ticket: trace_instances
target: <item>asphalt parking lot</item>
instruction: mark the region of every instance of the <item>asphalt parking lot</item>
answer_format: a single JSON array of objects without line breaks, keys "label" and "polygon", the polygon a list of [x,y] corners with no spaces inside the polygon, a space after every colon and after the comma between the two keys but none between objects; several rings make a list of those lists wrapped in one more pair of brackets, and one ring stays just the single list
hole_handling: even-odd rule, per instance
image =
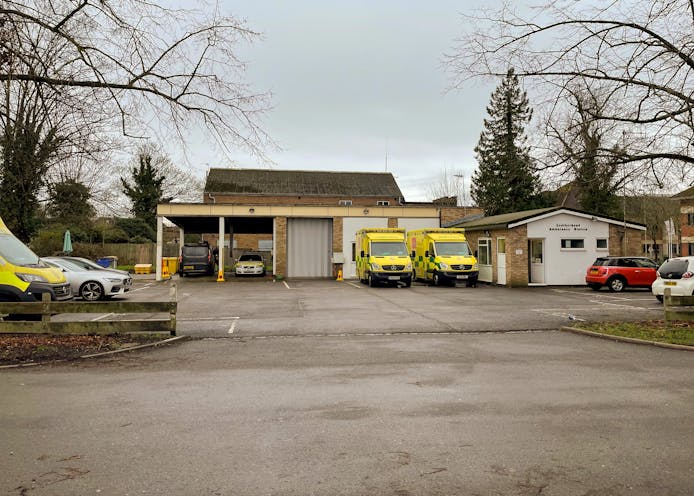
[{"label": "asphalt parking lot", "polygon": [[176,284],[179,300],[179,333],[201,338],[154,350],[142,350],[84,361],[0,371],[0,494],[19,496],[57,496],[79,494],[233,495],[420,496],[442,495],[579,496],[690,496],[694,487],[691,460],[694,427],[690,420],[694,402],[693,353],[596,339],[556,331],[572,315],[576,320],[659,318],[663,309],[647,291],[630,291],[619,295],[576,288],[439,288],[417,285],[410,288],[369,288],[352,282],[243,280],[215,283],[200,277],[162,283],[139,279],[128,299],[166,300],[171,284]]},{"label": "asphalt parking lot", "polygon": [[138,281],[127,299],[140,300],[167,300],[170,284],[176,284],[178,297],[178,333],[195,337],[246,337],[347,334],[429,333],[450,333],[557,329],[574,321],[641,320],[662,318],[662,306],[648,290],[635,289],[615,294],[605,290],[596,292],[584,287],[552,287],[508,288],[480,284],[477,288],[458,287],[437,287],[416,283],[411,288],[397,287],[368,287],[356,281],[304,280],[274,282],[270,279],[246,278],[242,279],[230,278],[220,284],[208,278],[174,278],[167,282]]}]

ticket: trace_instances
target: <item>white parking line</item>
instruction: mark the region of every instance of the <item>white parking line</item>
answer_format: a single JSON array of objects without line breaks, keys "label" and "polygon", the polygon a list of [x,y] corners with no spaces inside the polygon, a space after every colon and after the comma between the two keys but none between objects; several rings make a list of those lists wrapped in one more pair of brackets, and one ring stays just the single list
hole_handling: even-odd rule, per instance
[{"label": "white parking line", "polygon": [[180,318],[176,319],[180,322],[183,321],[216,321],[233,320],[241,318],[237,316],[222,316],[220,317],[206,317],[184,318]]},{"label": "white parking line", "polygon": [[228,331],[228,334],[233,334],[235,330],[235,328],[238,322],[239,317],[235,317]]},{"label": "white parking line", "polygon": [[114,313],[107,313],[109,314],[105,314],[98,317],[93,318],[92,321],[96,321],[101,320],[103,319],[114,315]]},{"label": "white parking line", "polygon": [[287,289],[292,289],[285,280],[284,282],[283,280],[283,283]]},{"label": "white parking line", "polygon": [[347,284],[354,287],[358,289],[362,289],[362,286],[351,282],[345,281],[346,283]]}]

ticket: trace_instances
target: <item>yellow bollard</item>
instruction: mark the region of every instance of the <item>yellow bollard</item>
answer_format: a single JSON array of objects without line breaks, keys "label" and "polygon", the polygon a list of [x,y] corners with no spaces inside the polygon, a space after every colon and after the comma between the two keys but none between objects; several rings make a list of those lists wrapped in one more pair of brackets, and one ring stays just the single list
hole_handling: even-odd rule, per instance
[{"label": "yellow bollard", "polygon": [[220,266],[219,272],[218,270],[217,282],[223,282],[225,281],[224,277],[224,273],[222,268]]},{"label": "yellow bollard", "polygon": [[343,274],[341,268],[339,271],[338,269],[336,281],[343,281]]},{"label": "yellow bollard", "polygon": [[166,280],[170,279],[170,274],[168,270],[168,264],[166,260],[162,260],[162,272],[161,274],[162,280]]}]

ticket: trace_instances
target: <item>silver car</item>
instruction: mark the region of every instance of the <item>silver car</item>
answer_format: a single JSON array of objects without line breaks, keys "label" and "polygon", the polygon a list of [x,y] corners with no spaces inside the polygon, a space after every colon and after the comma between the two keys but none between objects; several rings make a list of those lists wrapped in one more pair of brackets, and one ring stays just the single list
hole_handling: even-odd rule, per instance
[{"label": "silver car", "polygon": [[129,272],[122,270],[111,268],[104,267],[89,259],[80,257],[65,256],[61,257],[50,257],[58,259],[57,258],[70,261],[88,270],[99,270],[113,272],[127,277],[131,277]]},{"label": "silver car", "polygon": [[85,268],[71,260],[60,257],[46,257],[42,259],[48,264],[61,270],[70,284],[74,295],[79,296],[86,301],[94,301],[106,299],[123,294],[129,290],[132,284],[132,279],[129,274],[125,275],[114,272],[111,270],[89,268]]}]

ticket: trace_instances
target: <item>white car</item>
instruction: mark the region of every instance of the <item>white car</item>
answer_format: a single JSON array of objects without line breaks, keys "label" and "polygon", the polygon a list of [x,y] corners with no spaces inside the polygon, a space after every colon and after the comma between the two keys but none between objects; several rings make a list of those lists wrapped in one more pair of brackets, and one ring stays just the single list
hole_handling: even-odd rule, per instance
[{"label": "white car", "polygon": [[46,257],[41,259],[48,264],[61,270],[70,284],[74,295],[80,297],[86,301],[94,301],[107,299],[122,294],[129,290],[132,284],[132,278],[128,275],[123,275],[107,270],[100,270],[86,269],[72,261],[59,257]]},{"label": "white car", "polygon": [[240,256],[235,266],[235,276],[248,275],[254,275],[265,276],[266,272],[265,265],[262,256],[258,254],[245,254]]},{"label": "white car", "polygon": [[663,302],[664,292],[666,288],[670,288],[673,296],[690,296],[694,294],[694,256],[688,256],[669,259],[658,268],[656,280],[652,283],[651,288],[652,292],[659,301]]}]

